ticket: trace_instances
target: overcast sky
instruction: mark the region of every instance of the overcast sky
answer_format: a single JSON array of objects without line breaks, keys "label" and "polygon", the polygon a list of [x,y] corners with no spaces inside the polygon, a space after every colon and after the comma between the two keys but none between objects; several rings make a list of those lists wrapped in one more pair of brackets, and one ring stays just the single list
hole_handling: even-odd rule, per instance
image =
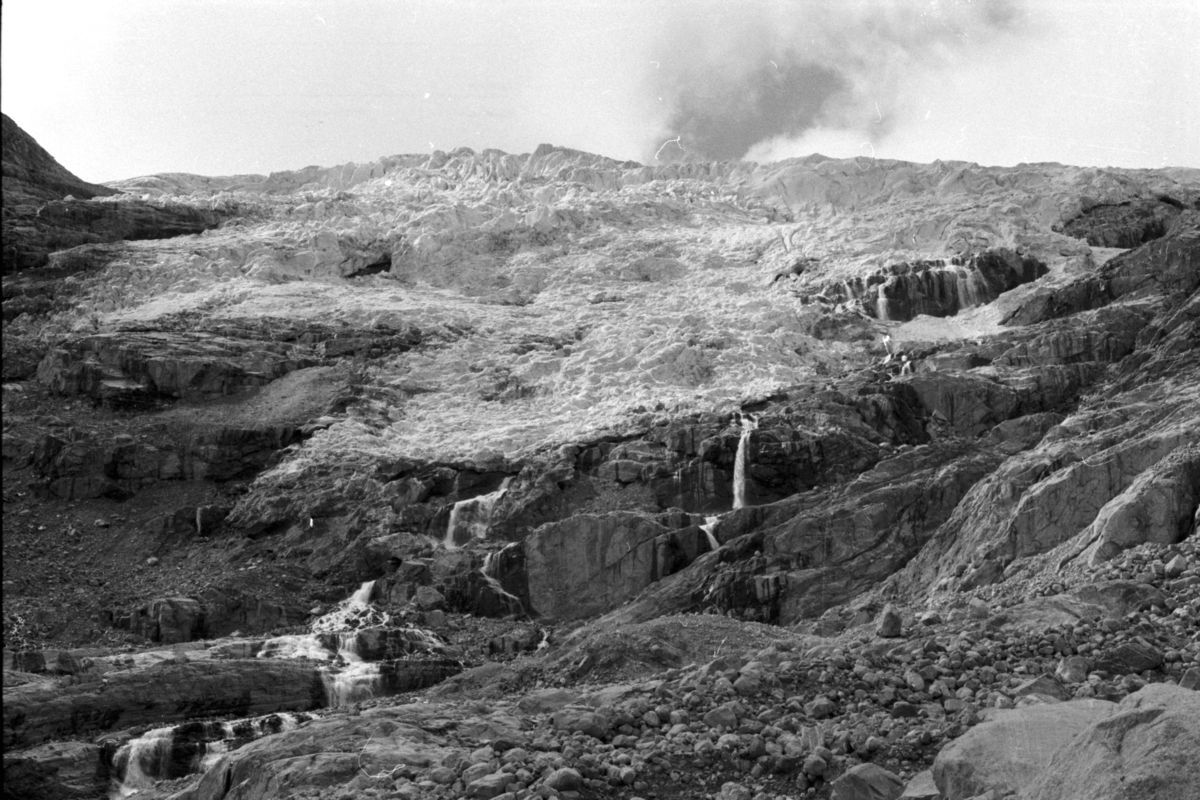
[{"label": "overcast sky", "polygon": [[526,153],[545,142],[648,163],[680,157],[771,160],[813,153],[915,160],[954,159],[997,165],[1039,161],[1133,167],[1200,166],[1200,0],[860,0],[767,2],[680,0],[3,0],[0,107],[67,167],[85,180],[103,181],[171,171],[218,175],[292,169],[464,146]]}]

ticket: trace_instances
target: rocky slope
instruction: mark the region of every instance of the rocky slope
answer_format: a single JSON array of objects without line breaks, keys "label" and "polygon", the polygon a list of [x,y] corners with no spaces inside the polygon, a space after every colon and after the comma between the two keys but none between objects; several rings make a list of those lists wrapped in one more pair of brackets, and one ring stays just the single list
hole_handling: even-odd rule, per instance
[{"label": "rocky slope", "polygon": [[[1176,712],[1200,679],[1200,336],[1200,172],[809,159],[772,164],[685,163],[653,168],[545,145],[526,156],[464,150],[262,176],[159,175],[112,184],[113,196],[50,201],[4,233],[4,456],[5,770],[26,797],[91,796],[111,790],[183,797],[885,797],[1056,796],[1170,797],[1199,779],[1170,754],[1196,736],[1195,719]],[[1116,725],[1133,744],[1126,760],[1072,778]],[[46,187],[66,179],[33,142],[11,157]],[[1045,736],[1035,755],[1005,746],[1012,725]]]}]

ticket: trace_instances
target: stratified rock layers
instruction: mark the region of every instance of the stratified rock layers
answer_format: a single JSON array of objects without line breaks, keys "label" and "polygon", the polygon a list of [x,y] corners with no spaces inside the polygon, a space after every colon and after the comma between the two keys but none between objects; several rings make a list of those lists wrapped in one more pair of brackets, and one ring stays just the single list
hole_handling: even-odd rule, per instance
[{"label": "stratified rock layers", "polygon": [[305,663],[254,659],[229,661],[163,664],[151,669],[109,673],[93,681],[65,687],[45,687],[34,684],[5,689],[4,740],[6,747],[29,745],[53,738],[63,738],[138,725],[216,715],[253,716],[279,711],[304,711],[324,706],[323,686],[315,666]]}]

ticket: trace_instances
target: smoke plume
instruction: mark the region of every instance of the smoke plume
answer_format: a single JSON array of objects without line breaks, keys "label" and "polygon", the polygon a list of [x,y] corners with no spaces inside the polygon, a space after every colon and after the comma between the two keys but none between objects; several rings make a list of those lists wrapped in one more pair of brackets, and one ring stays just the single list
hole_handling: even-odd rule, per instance
[{"label": "smoke plume", "polygon": [[664,129],[649,160],[723,160],[786,156],[787,144],[816,132],[838,132],[874,143],[884,142],[900,121],[921,111],[918,85],[928,87],[932,77],[989,55],[1023,32],[1025,15],[1014,0],[912,3],[866,0],[859,2],[688,3],[677,7],[653,53],[647,86],[659,100]]}]

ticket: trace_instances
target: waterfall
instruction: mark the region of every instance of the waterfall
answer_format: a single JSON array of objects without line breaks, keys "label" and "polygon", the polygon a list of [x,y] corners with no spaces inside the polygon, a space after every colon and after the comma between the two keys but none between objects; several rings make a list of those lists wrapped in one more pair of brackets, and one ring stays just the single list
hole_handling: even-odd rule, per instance
[{"label": "waterfall", "polygon": [[520,543],[514,542],[497,551],[490,552],[486,555],[480,571],[483,577],[489,586],[504,603],[512,614],[524,614],[524,607],[519,598],[504,589],[496,573],[504,553],[514,547],[519,547]]},{"label": "waterfall", "polygon": [[886,283],[880,283],[877,288],[877,295],[875,303],[876,307],[876,315],[879,320],[885,321],[889,320],[888,313],[888,299],[885,293]]},{"label": "waterfall", "polygon": [[299,722],[311,719],[310,715],[282,713],[233,722],[195,722],[155,729],[125,743],[118,749],[113,758],[114,780],[109,797],[118,800],[152,788],[157,781],[174,779],[206,771],[221,755],[262,737],[295,728]]},{"label": "waterfall", "polygon": [[472,539],[486,539],[495,505],[506,493],[512,477],[504,479],[500,486],[496,491],[455,503],[451,510],[444,542],[446,549],[453,550]]},{"label": "waterfall", "polygon": [[375,580],[363,583],[350,597],[340,602],[337,608],[313,621],[310,625],[310,631],[314,633],[335,633],[348,630],[356,630],[368,627],[375,627],[388,624],[392,621],[389,615],[377,609],[371,604],[370,599],[374,592]]},{"label": "waterfall", "polygon": [[121,780],[110,795],[115,798],[127,797],[153,786],[155,782],[169,777],[175,728],[167,727],[152,730],[122,746],[115,755],[113,764],[116,774],[122,775]]},{"label": "waterfall", "polygon": [[372,662],[367,659],[397,659],[409,656],[440,658],[444,643],[433,633],[417,628],[397,627],[389,614],[373,605],[371,599],[375,590],[375,580],[364,583],[334,609],[309,623],[309,633],[274,637],[265,641],[256,657],[263,658],[301,658],[324,663],[319,669],[328,707],[340,707],[384,694],[387,671],[395,662]]},{"label": "waterfall", "polygon": [[[259,658],[304,658],[328,663],[319,670],[329,706],[336,707],[374,696],[382,684],[379,665],[365,663],[359,653],[357,631],[367,628],[384,626],[392,622],[389,615],[373,607],[370,601],[375,589],[375,580],[363,583],[333,610],[310,623],[309,634],[280,636],[267,640],[258,654]],[[336,644],[336,651],[332,650],[329,633]]]},{"label": "waterfall", "polygon": [[745,507],[746,476],[747,463],[749,459],[749,442],[751,433],[758,427],[752,416],[744,415],[741,419],[742,433],[739,442],[735,462],[733,481],[733,508],[736,509]]},{"label": "waterfall", "polygon": [[367,581],[360,585],[359,589],[355,591],[347,601],[348,605],[352,606],[363,607],[369,604],[373,593],[376,581]]},{"label": "waterfall", "polygon": [[360,701],[370,699],[380,695],[382,688],[382,677],[380,665],[364,662],[360,660],[348,662],[343,668],[337,670],[327,667],[321,669],[321,678],[325,691],[328,707],[333,708],[344,707]]},{"label": "waterfall", "polygon": [[711,550],[715,551],[720,548],[720,543],[715,534],[715,526],[719,519],[719,516],[708,516],[700,527],[707,537]]}]

